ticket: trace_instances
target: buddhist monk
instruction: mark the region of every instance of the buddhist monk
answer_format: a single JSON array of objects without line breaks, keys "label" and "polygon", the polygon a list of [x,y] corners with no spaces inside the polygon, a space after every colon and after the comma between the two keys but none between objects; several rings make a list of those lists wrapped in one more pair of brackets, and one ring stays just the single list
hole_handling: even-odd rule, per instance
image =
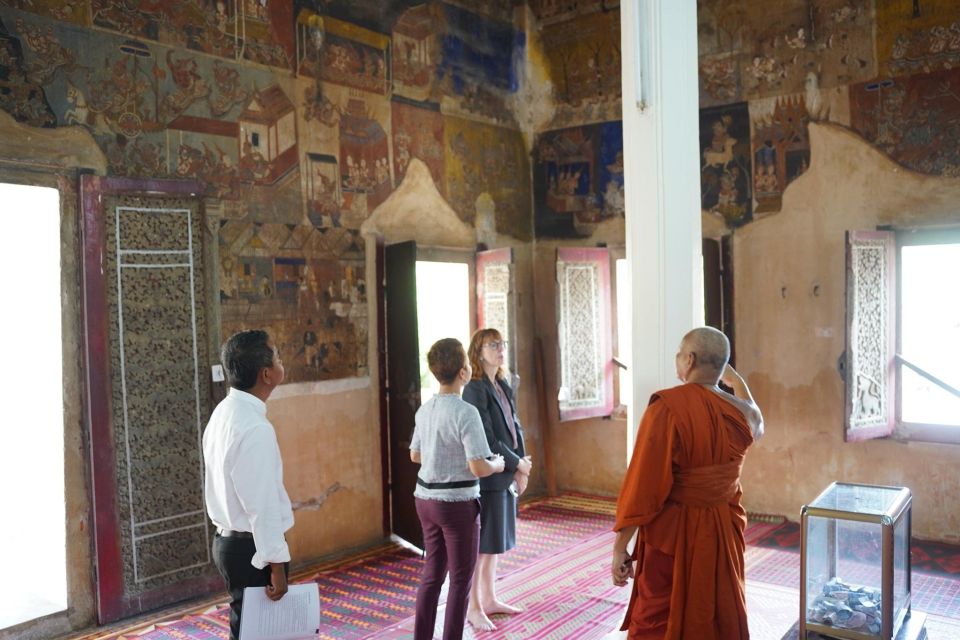
[{"label": "buddhist monk", "polygon": [[[612,566],[613,583],[621,587],[634,577],[633,589],[623,626],[631,640],[745,640],[749,638],[745,604],[744,559],[746,514],[741,505],[740,470],[747,448],[763,434],[763,418],[743,378],[728,364],[730,346],[722,332],[704,326],[690,331],[682,340],[676,358],[677,377],[685,384],[654,393],[643,415],[637,435],[635,449],[618,498]],[[718,387],[720,380],[735,392],[731,395]],[[632,554],[626,550],[635,533],[637,538]]]}]

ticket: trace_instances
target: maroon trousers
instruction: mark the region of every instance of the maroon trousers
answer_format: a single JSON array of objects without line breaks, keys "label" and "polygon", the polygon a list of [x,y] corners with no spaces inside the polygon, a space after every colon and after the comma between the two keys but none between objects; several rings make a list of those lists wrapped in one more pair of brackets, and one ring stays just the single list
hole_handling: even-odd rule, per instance
[{"label": "maroon trousers", "polygon": [[480,500],[448,502],[416,498],[416,508],[424,532],[425,560],[421,584],[417,592],[414,640],[432,640],[440,592],[446,574],[449,568],[450,580],[442,640],[462,640],[470,588],[478,553]]}]

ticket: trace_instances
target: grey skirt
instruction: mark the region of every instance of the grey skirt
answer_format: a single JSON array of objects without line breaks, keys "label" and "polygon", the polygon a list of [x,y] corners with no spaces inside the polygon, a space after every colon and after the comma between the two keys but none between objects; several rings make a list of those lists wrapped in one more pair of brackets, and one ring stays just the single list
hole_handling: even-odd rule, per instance
[{"label": "grey skirt", "polygon": [[483,554],[501,554],[513,548],[516,543],[517,500],[513,493],[507,490],[481,491],[481,524],[479,552]]}]

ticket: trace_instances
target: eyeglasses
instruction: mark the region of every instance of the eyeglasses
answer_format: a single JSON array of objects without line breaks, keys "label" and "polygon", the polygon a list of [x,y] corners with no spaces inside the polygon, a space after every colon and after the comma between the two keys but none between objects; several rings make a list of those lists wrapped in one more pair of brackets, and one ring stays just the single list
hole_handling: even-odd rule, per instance
[{"label": "eyeglasses", "polygon": [[494,350],[506,349],[509,341],[504,340],[499,342],[490,342],[485,344],[484,347]]}]

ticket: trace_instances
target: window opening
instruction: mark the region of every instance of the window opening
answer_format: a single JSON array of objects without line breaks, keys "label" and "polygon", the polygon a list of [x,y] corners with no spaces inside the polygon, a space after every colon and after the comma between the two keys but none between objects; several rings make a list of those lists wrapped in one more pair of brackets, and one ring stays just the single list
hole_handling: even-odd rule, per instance
[{"label": "window opening", "polygon": [[64,462],[62,337],[61,329],[60,228],[59,192],[52,188],[0,183],[4,233],[13,239],[0,254],[0,271],[7,274],[6,287],[7,300],[21,302],[0,315],[0,329],[6,337],[7,366],[0,370],[0,384],[9,391],[5,427],[0,434],[0,450],[7,452],[0,470],[0,485],[8,489],[0,493],[0,512],[8,526],[0,527],[0,547],[9,551],[6,568],[14,578],[0,583],[0,629],[67,609]]},{"label": "window opening", "polygon": [[421,261],[416,261],[416,283],[421,386],[421,403],[425,403],[439,391],[439,384],[430,371],[427,362],[427,353],[434,342],[440,339],[451,337],[461,341],[466,351],[468,347],[471,333],[470,306],[469,265],[465,263]]},{"label": "window opening", "polygon": [[960,303],[953,277],[960,272],[960,242],[949,244],[922,244],[901,246],[900,255],[900,349],[897,355],[900,378],[900,410],[902,423],[960,426],[960,343]]}]

